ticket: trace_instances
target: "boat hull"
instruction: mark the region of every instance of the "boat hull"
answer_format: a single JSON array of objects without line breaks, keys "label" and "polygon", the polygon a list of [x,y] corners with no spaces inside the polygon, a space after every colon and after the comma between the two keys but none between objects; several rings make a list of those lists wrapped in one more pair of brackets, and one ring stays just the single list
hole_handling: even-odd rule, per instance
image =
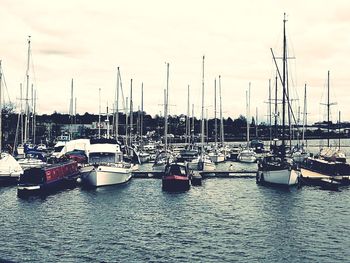
[{"label": "boat hull", "polygon": [[190,189],[190,181],[188,177],[176,176],[168,176],[162,178],[162,189],[165,191],[186,191]]},{"label": "boat hull", "polygon": [[256,158],[255,156],[242,156],[238,155],[237,158],[237,159],[239,162],[248,163],[255,163],[257,159]]},{"label": "boat hull", "polygon": [[86,185],[96,187],[112,185],[116,185],[126,183],[131,179],[132,175],[132,170],[128,168],[109,166],[105,166],[101,165],[96,167],[92,166],[85,167],[81,168],[81,175],[82,183]]},{"label": "boat hull", "polygon": [[257,174],[257,182],[259,183],[263,183],[276,185],[285,186],[290,186],[297,185],[299,180],[298,181],[299,176],[298,172],[292,169],[280,169],[282,170],[264,171],[258,171]]},{"label": "boat hull", "polygon": [[212,162],[216,163],[220,163],[225,161],[225,156],[223,155],[209,155],[209,159],[210,158]]},{"label": "boat hull", "polygon": [[215,164],[206,162],[192,162],[188,163],[189,170],[202,171],[214,171],[215,169]]}]

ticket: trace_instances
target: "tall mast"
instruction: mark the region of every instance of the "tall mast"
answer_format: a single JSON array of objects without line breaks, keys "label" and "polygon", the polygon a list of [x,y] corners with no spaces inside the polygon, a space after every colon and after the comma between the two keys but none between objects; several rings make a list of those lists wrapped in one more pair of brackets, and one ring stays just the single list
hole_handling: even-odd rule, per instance
[{"label": "tall mast", "polygon": [[141,144],[142,149],[143,147],[143,114],[144,110],[143,105],[143,83],[142,81],[141,88],[141,109],[140,124],[140,132]]},{"label": "tall mast", "polygon": [[119,67],[117,67],[117,76],[116,93],[116,100],[115,105],[116,103],[115,118],[115,124],[114,122],[115,128],[115,136],[116,140],[118,140],[119,130],[118,132],[119,122]]},{"label": "tall mast", "polygon": [[99,109],[98,124],[98,137],[100,140],[101,136],[101,88],[99,88]]},{"label": "tall mast", "polygon": [[130,135],[129,133],[130,141],[130,146],[132,146],[132,142],[133,130],[133,100],[132,95],[133,97],[132,90],[132,84],[133,80],[131,78],[130,87]]},{"label": "tall mast", "polygon": [[186,126],[186,143],[188,140],[188,144],[190,144],[190,102],[189,97],[190,99],[190,86],[188,85],[187,107],[187,111]]},{"label": "tall mast", "polygon": [[20,83],[20,109],[21,121],[20,119],[21,123],[21,143],[23,147],[24,139],[24,121],[23,116],[24,118],[23,113],[23,90],[22,83]]},{"label": "tall mast", "polygon": [[338,143],[338,147],[340,151],[341,143],[341,135],[340,131],[341,127],[341,111],[339,111],[339,119],[338,124],[339,122],[338,128],[338,132],[339,136],[338,141],[339,139]]},{"label": "tall mast", "polygon": [[[31,111],[30,109],[31,113],[31,136],[33,139],[34,132],[34,111],[33,113],[34,109],[34,87],[32,82],[31,89]],[[34,140],[33,141],[33,143],[35,143]]]},{"label": "tall mast", "polygon": [[29,84],[29,74],[30,56],[30,48],[31,38],[29,35],[28,40],[28,47],[27,60],[26,79],[26,97],[25,102],[26,100],[25,109],[25,120],[24,139],[25,144],[28,140],[28,134],[29,116],[29,106],[28,102]]},{"label": "tall mast", "polygon": [[33,111],[33,129],[32,127],[33,131],[33,142],[35,145],[36,141],[36,101],[37,99],[36,90],[34,90],[34,96]]},{"label": "tall mast", "polygon": [[125,108],[125,144],[128,145],[128,97],[126,97]]},{"label": "tall mast", "polygon": [[208,115],[208,108],[206,108],[206,140],[207,138],[206,142],[208,145],[209,139],[209,125],[208,120],[209,122]]},{"label": "tall mast", "polygon": [[195,125],[194,121],[195,123],[194,114],[194,104],[192,104],[192,117],[191,136],[192,142],[194,145],[194,129]]},{"label": "tall mast", "polygon": [[108,104],[107,102],[107,106],[106,110],[107,110],[106,116],[107,114],[106,118],[107,128],[106,137],[107,139],[111,138],[109,136],[110,132],[109,117],[109,113]]},{"label": "tall mast", "polygon": [[258,138],[258,107],[256,107],[256,112],[255,127],[255,131],[256,135],[255,133],[256,138]]},{"label": "tall mast", "polygon": [[217,94],[216,87],[216,77],[214,80],[214,122],[215,126],[214,124],[215,130],[215,149],[217,149],[217,120],[216,115],[217,111],[216,106],[217,105],[216,100],[216,92]]},{"label": "tall mast", "polygon": [[[2,62],[0,59],[0,154],[2,151],[2,106],[3,108],[2,101],[2,68],[1,64]],[[0,157],[1,159],[1,155]]]},{"label": "tall mast", "polygon": [[165,151],[167,151],[168,147],[167,136],[168,138],[168,107],[169,83],[169,63],[167,63],[167,75],[166,84],[165,101],[165,106],[164,111],[165,109],[164,116],[165,117],[164,120],[165,121],[164,128],[165,146]]},{"label": "tall mast", "polygon": [[305,142],[305,130],[307,123],[306,125],[307,121],[307,110],[306,93],[306,87],[307,87],[305,83],[304,92],[304,102],[303,117],[303,121],[302,138],[302,143],[304,146]]},{"label": "tall mast", "polygon": [[247,92],[246,90],[246,99],[247,121],[247,148],[249,148],[250,134],[250,94],[251,84],[249,81],[249,87]]},{"label": "tall mast", "polygon": [[202,102],[201,119],[201,155],[203,155],[204,151],[204,64],[205,56],[203,56],[202,59]]},{"label": "tall mast", "polygon": [[73,115],[73,88],[74,90],[73,85],[73,79],[72,77],[71,84],[71,90],[70,103],[69,116],[70,120],[69,131],[69,138],[72,139],[72,131]]},{"label": "tall mast", "polygon": [[327,143],[327,147],[330,147],[330,138],[329,140],[330,132],[330,72],[328,69],[327,80],[327,126],[328,130]]},{"label": "tall mast", "polygon": [[286,19],[286,14],[284,14],[283,27],[283,68],[282,85],[283,89],[282,106],[282,156],[284,159],[285,155],[285,112],[286,92],[286,65],[287,61],[286,50],[287,49],[286,44],[287,46],[286,39],[286,34],[285,25],[287,20]]},{"label": "tall mast", "polygon": [[219,74],[219,90],[220,106],[220,128],[221,142],[223,147],[224,141],[224,127],[223,123],[222,108],[222,104],[221,87],[221,77]]},{"label": "tall mast", "polygon": [[269,128],[270,126],[269,132],[270,146],[272,143],[272,126],[271,128],[272,123],[271,114],[272,114],[271,109],[271,102],[272,104],[271,99],[271,79],[269,79]]},{"label": "tall mast", "polygon": [[277,138],[278,138],[278,129],[277,125],[278,117],[278,110],[277,106],[278,94],[278,86],[277,79],[277,75],[276,73],[275,80],[275,97],[274,118],[275,116],[274,121],[274,137]]}]

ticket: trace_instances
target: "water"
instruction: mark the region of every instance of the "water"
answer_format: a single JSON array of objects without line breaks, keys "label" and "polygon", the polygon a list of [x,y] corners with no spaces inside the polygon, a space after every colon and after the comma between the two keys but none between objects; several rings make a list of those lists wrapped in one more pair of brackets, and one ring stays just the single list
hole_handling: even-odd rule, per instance
[{"label": "water", "polygon": [[[0,187],[1,214],[0,233],[0,258],[17,262],[235,262],[348,262],[350,257],[350,188],[344,188],[339,192],[321,190],[317,187],[294,188],[287,190],[256,185],[255,179],[211,179],[204,180],[203,186],[191,188],[187,193],[169,193],[161,191],[161,180],[153,179],[133,179],[127,185],[106,187],[90,190],[78,188],[62,191],[44,198],[34,197],[19,200],[16,195],[16,187]],[[255,164],[246,165],[235,163],[235,167],[250,170]],[[149,166],[142,168],[147,170]]]}]

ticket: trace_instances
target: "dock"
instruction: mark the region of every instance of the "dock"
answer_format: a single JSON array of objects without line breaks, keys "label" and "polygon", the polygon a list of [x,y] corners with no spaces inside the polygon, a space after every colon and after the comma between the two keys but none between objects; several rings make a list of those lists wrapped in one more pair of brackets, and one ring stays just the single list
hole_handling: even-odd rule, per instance
[{"label": "dock", "polygon": [[[203,172],[205,171],[198,172],[204,179],[207,178],[255,178],[256,172],[258,171],[254,170],[217,170],[215,171],[209,171]],[[133,178],[146,179],[161,179],[164,173],[163,172],[147,171],[135,171],[131,174],[133,174]]]}]

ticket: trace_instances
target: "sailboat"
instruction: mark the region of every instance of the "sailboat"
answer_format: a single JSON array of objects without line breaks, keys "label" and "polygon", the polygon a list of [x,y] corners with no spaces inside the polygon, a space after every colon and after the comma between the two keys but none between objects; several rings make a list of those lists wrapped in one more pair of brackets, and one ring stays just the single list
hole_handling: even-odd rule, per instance
[{"label": "sailboat", "polygon": [[307,125],[307,110],[306,89],[306,85],[305,83],[304,94],[304,107],[303,118],[302,137],[302,143],[300,146],[299,144],[295,146],[292,150],[292,158],[294,163],[302,163],[308,156],[309,158],[309,153],[307,152],[305,148],[306,146],[305,134],[305,130]]},{"label": "sailboat", "polygon": [[23,171],[21,167],[12,155],[9,153],[2,152],[2,74],[1,59],[0,61],[0,182],[4,183],[15,182],[16,182],[21,174],[23,174]]},{"label": "sailboat", "polygon": [[164,150],[159,152],[156,157],[155,161],[152,167],[153,171],[157,171],[164,172],[167,164],[173,162],[174,158],[171,152],[169,151],[168,146],[168,101],[169,95],[168,97],[169,91],[169,63],[167,63],[167,74],[166,87],[164,99],[164,146]]},{"label": "sailboat", "polygon": [[250,127],[249,122],[250,116],[250,89],[251,83],[249,83],[249,89],[247,92],[246,90],[246,95],[247,115],[247,142],[246,149],[244,149],[238,154],[237,159],[238,161],[246,163],[252,163],[256,162],[257,158],[256,157],[256,153],[251,149],[250,148],[250,142],[249,144],[250,138],[249,140],[250,134]]},{"label": "sailboat", "polygon": [[143,133],[143,118],[144,114],[143,105],[143,84],[142,82],[141,89],[141,107],[140,124],[140,149],[139,154],[140,162],[142,163],[146,163],[150,161],[150,153],[149,153],[144,150]]},{"label": "sailboat", "polygon": [[211,171],[215,170],[215,165],[211,160],[207,154],[205,153],[204,146],[204,62],[205,58],[203,55],[202,64],[202,102],[201,123],[201,151],[199,156],[195,159],[188,163],[190,169],[194,170],[203,171]]},{"label": "sailboat", "polygon": [[[265,183],[274,185],[289,186],[297,184],[299,175],[297,171],[292,168],[291,164],[287,161],[286,154],[285,135],[286,137],[285,130],[286,122],[285,118],[286,114],[286,106],[287,100],[286,96],[287,74],[287,58],[286,25],[285,27],[286,21],[285,15],[284,13],[283,28],[283,67],[282,76],[279,77],[282,83],[282,143],[279,147],[275,147],[275,151],[271,154],[263,158],[258,164],[258,171],[256,177],[257,183]],[[275,63],[276,63],[274,55],[273,56]],[[271,49],[272,55],[273,53]]]},{"label": "sailboat", "polygon": [[219,150],[218,145],[218,138],[217,133],[218,135],[218,129],[216,113],[217,113],[216,108],[217,103],[216,102],[216,93],[217,95],[216,88],[216,78],[214,81],[214,117],[215,135],[215,143],[214,148],[208,155],[212,162],[217,163],[224,162],[225,160],[225,155]]},{"label": "sailboat", "polygon": [[[329,179],[339,181],[345,181],[349,182],[350,178],[350,165],[346,161],[346,157],[344,153],[338,148],[331,148],[330,145],[329,136],[327,139],[327,147],[321,150],[317,156],[313,157],[307,157],[301,165],[301,174],[303,182],[310,182],[314,179],[328,180]],[[330,74],[328,70],[327,87],[327,92],[328,94],[326,106],[327,106],[327,112],[328,134],[330,130],[330,106],[334,104],[330,102],[330,83],[329,78]]]},{"label": "sailboat", "polygon": [[[190,113],[190,87],[188,84],[187,104],[186,128],[186,137],[185,135],[186,140],[186,144],[185,149],[180,150],[179,156],[177,157],[177,161],[184,162],[190,162],[195,159],[198,158],[198,147],[195,147],[194,143],[191,139],[191,130],[194,130],[194,128],[191,128]],[[193,113],[194,109],[192,107],[192,119],[194,123],[194,120]]]}]

